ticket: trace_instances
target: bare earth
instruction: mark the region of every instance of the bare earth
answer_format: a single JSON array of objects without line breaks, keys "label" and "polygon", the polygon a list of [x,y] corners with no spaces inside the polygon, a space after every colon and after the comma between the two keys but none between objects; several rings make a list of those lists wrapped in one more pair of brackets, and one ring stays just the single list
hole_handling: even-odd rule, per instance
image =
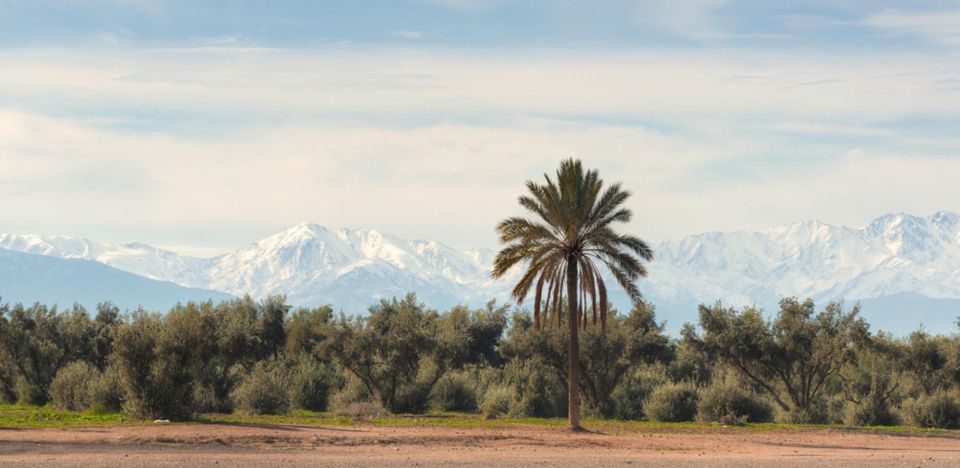
[{"label": "bare earth", "polygon": [[831,429],[748,430],[728,428],[572,434],[556,428],[521,426],[498,429],[466,429],[435,427],[379,427],[375,426],[327,427],[275,425],[190,424],[74,429],[0,429],[0,465],[33,466],[169,466],[178,465],[201,466],[238,465],[250,466],[303,465],[345,466],[654,466],[953,466],[960,466],[960,439],[955,435],[914,435],[880,434]]}]

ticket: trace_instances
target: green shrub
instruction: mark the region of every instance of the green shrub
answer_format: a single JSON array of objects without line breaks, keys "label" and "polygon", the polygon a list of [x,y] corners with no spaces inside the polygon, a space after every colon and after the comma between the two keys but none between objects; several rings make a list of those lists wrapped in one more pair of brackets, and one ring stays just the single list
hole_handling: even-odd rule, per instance
[{"label": "green shrub", "polygon": [[744,418],[749,422],[770,422],[773,418],[773,411],[771,406],[758,395],[746,390],[734,380],[728,379],[722,379],[701,390],[697,407],[697,420],[704,422],[721,422],[721,420],[729,420],[738,421]]},{"label": "green shrub", "polygon": [[116,368],[112,366],[108,366],[101,374],[99,379],[93,383],[90,389],[90,400],[91,406],[87,409],[97,413],[112,413],[120,411],[122,407],[122,390],[120,384],[119,376]]},{"label": "green shrub", "polygon": [[165,316],[138,312],[131,322],[117,328],[113,346],[112,364],[117,368],[123,393],[124,411],[133,418],[187,420],[193,417],[197,410],[195,392],[203,363],[212,354],[211,343],[215,327],[207,302],[200,306],[190,302],[187,306],[178,305]]},{"label": "green shrub", "polygon": [[509,387],[503,386],[497,386],[489,388],[484,398],[482,405],[482,413],[487,417],[498,417],[509,413],[511,408],[511,403],[513,399],[513,392]]},{"label": "green shrub", "polygon": [[645,415],[650,419],[663,422],[671,422],[692,421],[697,414],[698,391],[694,385],[689,383],[671,383],[659,387],[654,390],[644,404]]},{"label": "green shrub", "polygon": [[955,397],[945,392],[937,392],[931,395],[922,396],[916,399],[909,400],[902,406],[907,419],[911,424],[920,427],[955,429],[960,428],[960,407]]},{"label": "green shrub", "polygon": [[92,405],[90,399],[94,383],[101,379],[101,373],[97,368],[85,361],[75,361],[60,369],[51,383],[49,391],[53,403],[59,408],[71,411],[84,411]]},{"label": "green shrub", "polygon": [[348,378],[345,386],[337,392],[331,398],[330,405],[335,415],[361,420],[375,418],[386,414],[387,412],[378,399],[374,397],[358,379],[354,378]]},{"label": "green shrub", "polygon": [[202,385],[195,387],[193,399],[196,410],[200,413],[229,413],[233,410],[232,400],[226,401],[218,398],[214,390],[210,386]]},{"label": "green shrub", "polygon": [[845,406],[843,422],[848,425],[855,426],[892,426],[900,424],[900,420],[888,406],[883,404],[879,405],[867,400],[859,403],[848,402]]},{"label": "green shrub", "polygon": [[858,401],[848,401],[844,403],[842,422],[847,425],[856,426],[890,426],[900,424],[900,418],[896,415],[891,406],[891,401],[889,397],[885,398],[878,392],[870,392]]},{"label": "green shrub", "polygon": [[555,373],[549,371],[539,362],[518,363],[515,359],[507,368],[505,372],[505,379],[507,384],[512,387],[513,399],[510,405],[510,415],[520,417],[566,417],[567,401],[566,385],[562,383]]},{"label": "green shrub", "polygon": [[644,403],[649,397],[654,389],[663,384],[666,378],[662,367],[642,369],[622,381],[614,390],[611,396],[615,407],[615,418],[629,420],[640,419],[644,418]]},{"label": "green shrub", "polygon": [[444,377],[434,386],[431,397],[435,408],[445,411],[451,411],[474,412],[477,410],[477,398],[473,389],[470,384],[464,376],[457,374],[452,374]]},{"label": "green shrub", "polygon": [[246,375],[246,371],[242,364],[229,365],[230,359],[226,359],[222,356],[218,356],[204,363],[195,387],[194,396],[194,406],[196,411],[200,413],[220,413],[229,414],[236,408],[232,397],[233,392]]},{"label": "green shrub", "polygon": [[817,398],[812,400],[807,408],[802,409],[792,408],[787,412],[779,408],[776,415],[776,420],[783,423],[790,424],[824,424],[830,421],[830,411],[828,408],[828,401],[823,398]]},{"label": "green shrub", "polygon": [[334,381],[333,371],[329,366],[319,362],[312,356],[302,352],[296,357],[291,366],[286,372],[286,381],[288,382],[290,402],[293,407],[321,412],[327,410],[330,391]]},{"label": "green shrub", "polygon": [[426,413],[430,405],[430,397],[431,387],[428,382],[419,381],[411,384],[400,386],[396,388],[394,397],[389,407],[390,411],[395,414],[421,414]]},{"label": "green shrub", "polygon": [[848,402],[843,394],[836,394],[829,397],[826,402],[827,417],[826,422],[833,424],[844,424],[848,417]]},{"label": "green shrub", "polygon": [[117,367],[123,392],[123,408],[125,413],[133,418],[144,419],[152,419],[171,418],[173,414],[182,415],[191,411],[186,411],[179,402],[173,401],[166,394],[166,390],[169,386],[163,377],[156,372],[157,337],[162,327],[162,322],[158,316],[142,314],[136,316],[132,322],[118,328],[114,344],[113,362]]},{"label": "green shrub", "polygon": [[354,403],[370,401],[376,398],[371,394],[365,386],[357,378],[348,377],[343,387],[334,394],[331,399],[331,406],[336,410],[340,407]]},{"label": "green shrub", "polygon": [[92,411],[96,413],[112,413],[120,410],[121,402],[121,392],[116,369],[109,367],[102,372],[93,365],[85,361],[75,361],[60,369],[51,383],[49,392],[52,401],[59,408],[71,411]]},{"label": "green shrub", "polygon": [[258,362],[234,392],[233,397],[239,409],[251,414],[284,414],[289,410],[290,404],[289,394],[283,384],[278,371],[272,363]]},{"label": "green shrub", "polygon": [[0,365],[0,403],[12,403],[16,401],[17,397],[15,389],[15,384],[16,380],[12,375],[9,369],[5,366]]},{"label": "green shrub", "polygon": [[37,385],[31,382],[27,379],[23,377],[19,377],[16,382],[15,387],[15,391],[17,398],[17,403],[23,405],[41,405],[47,403],[47,394]]}]

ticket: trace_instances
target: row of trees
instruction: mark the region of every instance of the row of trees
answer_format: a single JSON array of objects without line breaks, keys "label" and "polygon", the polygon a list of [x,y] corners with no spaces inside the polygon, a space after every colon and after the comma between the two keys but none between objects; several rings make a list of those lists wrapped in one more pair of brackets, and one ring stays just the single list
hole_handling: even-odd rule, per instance
[{"label": "row of trees", "polygon": [[[135,418],[189,419],[201,413],[234,411],[282,413],[294,408],[350,414],[407,413],[447,410],[522,416],[565,417],[568,409],[568,327],[536,327],[534,315],[491,303],[480,309],[457,307],[442,313],[429,309],[412,296],[378,303],[364,316],[337,315],[328,307],[292,310],[280,296],[258,302],[250,299],[182,304],[163,314],[138,311],[126,315],[107,303],[91,314],[78,305],[65,310],[39,305],[0,305],[0,400],[57,406],[80,411],[122,411]],[[835,303],[817,311],[811,301],[784,300],[778,313],[769,319],[756,310],[701,305],[698,326],[687,325],[678,339],[667,338],[651,307],[641,302],[626,314],[609,310],[605,326],[580,329],[577,386],[588,414],[604,418],[724,421],[842,422],[855,425],[906,424],[943,427],[960,426],[960,337],[914,333],[903,340],[872,332],[855,309],[845,311]]]}]

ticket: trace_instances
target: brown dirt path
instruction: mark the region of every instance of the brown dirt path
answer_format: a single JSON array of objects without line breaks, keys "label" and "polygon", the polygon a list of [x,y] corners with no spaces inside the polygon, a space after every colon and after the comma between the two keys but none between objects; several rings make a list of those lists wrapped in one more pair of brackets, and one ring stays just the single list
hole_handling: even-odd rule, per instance
[{"label": "brown dirt path", "polygon": [[639,432],[573,434],[554,428],[519,426],[500,429],[466,429],[435,427],[383,427],[373,426],[327,427],[275,425],[189,424],[73,429],[0,429],[0,465],[33,466],[285,466],[578,466],[873,466],[960,466],[960,435],[937,436],[882,434],[831,429],[748,430],[733,428]]}]

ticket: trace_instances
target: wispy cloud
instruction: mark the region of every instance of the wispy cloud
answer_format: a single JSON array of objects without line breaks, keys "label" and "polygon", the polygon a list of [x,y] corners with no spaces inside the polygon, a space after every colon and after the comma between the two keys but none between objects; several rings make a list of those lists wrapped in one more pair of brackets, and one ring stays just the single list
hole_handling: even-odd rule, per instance
[{"label": "wispy cloud", "polygon": [[862,20],[862,24],[884,31],[891,34],[912,36],[947,45],[960,45],[960,10],[956,10],[936,12],[910,12],[888,9],[867,16]]},{"label": "wispy cloud", "polygon": [[484,11],[508,3],[508,0],[419,0],[423,3],[467,12],[474,11]]},{"label": "wispy cloud", "polygon": [[244,114],[253,116],[294,119],[310,116],[342,114],[409,121],[411,117],[456,116],[470,120],[492,115],[609,115],[645,118],[745,118],[772,114],[792,118],[824,115],[877,119],[917,115],[955,117],[960,113],[960,96],[942,85],[960,74],[944,68],[940,54],[878,53],[839,58],[821,54],[745,52],[736,50],[627,52],[617,53],[543,51],[536,56],[477,50],[468,55],[449,50],[336,47],[302,51],[260,48],[200,47],[179,49],[117,50],[82,53],[58,48],[0,52],[0,80],[8,105],[28,109],[63,105],[78,109],[181,111],[210,116]]},{"label": "wispy cloud", "polygon": [[406,39],[421,39],[424,35],[421,31],[403,30],[396,30],[391,33],[395,37]]},{"label": "wispy cloud", "polygon": [[[83,53],[65,48],[0,52],[0,87],[8,93],[0,119],[0,215],[10,227],[54,219],[62,233],[93,225],[110,232],[176,227],[257,225],[262,233],[307,219],[331,225],[372,226],[409,237],[437,237],[462,246],[492,243],[495,219],[512,209],[519,182],[554,166],[560,157],[577,156],[635,189],[638,218],[661,220],[642,231],[653,239],[709,229],[757,228],[810,216],[843,220],[851,211],[827,200],[850,199],[854,190],[871,194],[871,209],[886,203],[904,210],[958,209],[942,201],[960,199],[955,182],[930,174],[955,174],[957,159],[946,156],[957,144],[922,126],[886,131],[890,124],[917,116],[947,122],[960,121],[960,96],[942,84],[959,77],[943,67],[941,55],[885,53],[840,59],[820,54],[779,54],[730,50],[603,53],[544,50],[537,54],[348,46],[305,50],[234,51],[230,46],[201,55],[192,50],[111,50]],[[899,177],[928,180],[929,191],[904,182],[889,190],[890,177],[873,171],[874,156]],[[857,163],[872,168],[850,183],[838,183],[834,173],[849,175]],[[437,220],[460,218],[466,199],[474,215],[454,225]],[[233,232],[226,228],[212,243],[229,246]],[[339,200],[335,203],[308,203],[304,200]],[[723,177],[706,177],[723,167]]]},{"label": "wispy cloud", "polygon": [[697,38],[714,38],[729,37],[731,32],[724,29],[716,15],[717,10],[728,4],[731,0],[695,0],[667,2],[656,0],[642,0],[635,2],[625,2],[623,7],[632,10],[633,17],[641,24],[649,27],[653,26],[677,36]]},{"label": "wispy cloud", "polygon": [[[76,30],[43,47],[7,42],[0,49],[0,215],[6,230],[80,234],[108,240],[185,244],[191,238],[157,239],[142,235],[162,229],[202,229],[212,245],[229,246],[306,219],[330,225],[371,226],[408,237],[436,237],[461,246],[493,243],[490,225],[514,208],[520,182],[554,166],[560,157],[576,156],[634,189],[639,232],[653,239],[703,230],[753,228],[810,217],[833,219],[845,225],[888,211],[958,210],[958,140],[951,131],[960,123],[960,72],[942,46],[958,44],[957,14],[891,10],[860,2],[819,2],[808,8],[739,0],[554,2],[550,1],[428,0],[404,5],[421,16],[392,23],[365,23],[371,12],[344,5],[342,25],[318,15],[306,21],[290,16],[292,2],[238,13],[213,27],[193,20],[220,7],[211,3],[117,2],[78,3],[37,18],[59,24],[65,14],[87,13]],[[99,31],[112,32],[116,40],[88,41]],[[31,9],[2,1],[15,16]],[[181,25],[183,29],[155,32],[159,23]],[[31,31],[0,32],[10,42]],[[124,24],[126,32],[102,24]],[[83,37],[77,45],[62,38]]]}]

